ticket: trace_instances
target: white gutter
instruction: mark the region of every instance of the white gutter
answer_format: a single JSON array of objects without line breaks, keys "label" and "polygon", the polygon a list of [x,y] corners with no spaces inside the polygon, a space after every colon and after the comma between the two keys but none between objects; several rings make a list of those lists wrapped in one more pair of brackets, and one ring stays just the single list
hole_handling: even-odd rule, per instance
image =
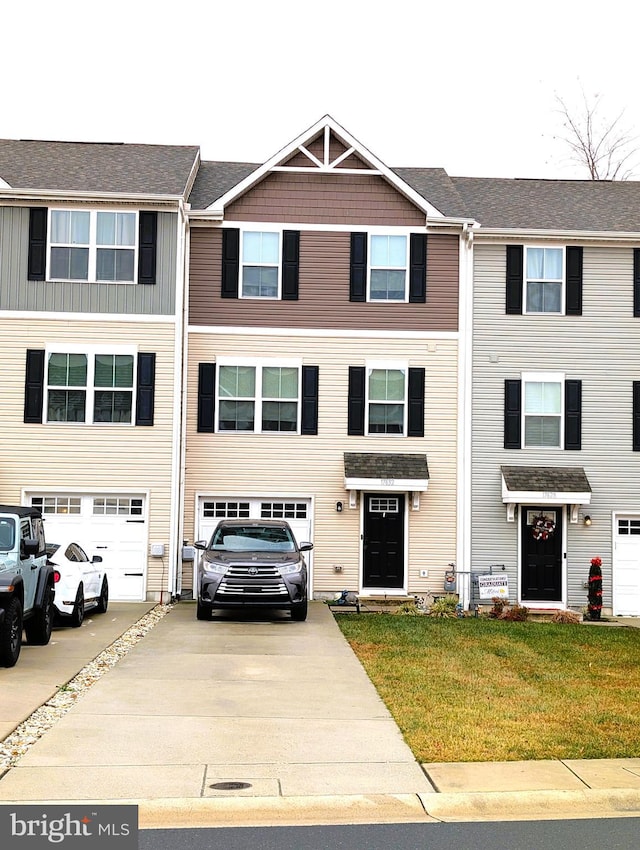
[{"label": "white gutter", "polygon": [[458,386],[457,492],[456,496],[457,526],[456,568],[458,572],[458,591],[464,611],[468,609],[471,599],[472,548],[471,542],[472,470],[472,388],[473,366],[473,243],[475,230],[465,226],[460,243],[459,317]]},{"label": "white gutter", "polygon": [[588,242],[602,241],[625,242],[638,242],[638,231],[623,232],[613,231],[554,230],[544,229],[509,229],[480,227],[475,233],[475,239],[485,241],[503,241],[508,240],[521,241],[525,239],[540,239],[561,241]]},{"label": "white gutter", "polygon": [[147,194],[133,193],[53,190],[17,189],[12,188],[6,189],[0,187],[0,202],[5,203],[12,200],[22,202],[26,200],[41,201],[49,201],[54,200],[62,202],[67,202],[75,200],[86,202],[132,203],[140,204],[169,204],[174,205],[182,203],[183,196],[179,194],[160,194],[151,196]]},{"label": "white gutter", "polygon": [[[183,393],[184,369],[183,348],[185,328],[184,316],[186,263],[188,250],[186,237],[187,217],[182,200],[178,205],[177,226],[176,278],[175,305],[173,386],[171,490],[170,503],[173,507],[170,516],[169,566],[166,589],[171,599],[179,593],[181,578],[181,556],[183,515],[182,508],[182,477],[184,448],[182,443],[183,421]],[[175,391],[179,386],[180,392]]]}]

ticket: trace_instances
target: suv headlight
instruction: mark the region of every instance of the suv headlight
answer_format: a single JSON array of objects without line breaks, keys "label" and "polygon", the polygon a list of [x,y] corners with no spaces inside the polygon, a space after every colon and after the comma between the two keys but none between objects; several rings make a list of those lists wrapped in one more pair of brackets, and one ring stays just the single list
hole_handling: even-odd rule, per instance
[{"label": "suv headlight", "polygon": [[204,571],[209,573],[218,574],[225,574],[228,569],[228,565],[218,562],[213,561],[209,561],[206,559],[202,559],[202,566]]},{"label": "suv headlight", "polygon": [[302,572],[303,564],[300,560],[299,562],[282,565],[278,567],[278,569],[281,575],[287,575]]}]

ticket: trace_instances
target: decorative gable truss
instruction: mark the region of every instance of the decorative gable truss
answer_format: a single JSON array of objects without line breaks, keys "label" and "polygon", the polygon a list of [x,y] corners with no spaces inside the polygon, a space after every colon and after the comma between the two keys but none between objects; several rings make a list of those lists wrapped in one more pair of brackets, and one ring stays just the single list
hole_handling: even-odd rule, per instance
[{"label": "decorative gable truss", "polygon": [[335,121],[328,114],[208,207],[211,219],[223,219],[225,208],[248,191],[270,173],[279,172],[341,174],[382,177],[429,218],[444,219],[444,215],[377,158]]}]

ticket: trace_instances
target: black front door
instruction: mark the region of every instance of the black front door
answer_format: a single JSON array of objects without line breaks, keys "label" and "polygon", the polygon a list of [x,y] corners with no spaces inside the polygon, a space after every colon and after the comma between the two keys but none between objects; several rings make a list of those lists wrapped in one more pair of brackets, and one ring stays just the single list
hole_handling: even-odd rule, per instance
[{"label": "black front door", "polygon": [[363,586],[371,588],[404,588],[404,521],[405,495],[368,494],[364,495],[363,573]]},{"label": "black front door", "polygon": [[521,519],[522,551],[521,576],[521,595],[524,602],[531,601],[562,602],[562,510],[537,506],[520,506]]}]

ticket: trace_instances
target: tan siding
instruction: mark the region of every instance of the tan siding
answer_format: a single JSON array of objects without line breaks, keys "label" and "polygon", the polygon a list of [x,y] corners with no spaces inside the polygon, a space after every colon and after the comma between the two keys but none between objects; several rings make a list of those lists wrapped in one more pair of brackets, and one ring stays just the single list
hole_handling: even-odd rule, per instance
[{"label": "tan siding", "polygon": [[190,280],[190,323],[205,325],[313,328],[451,331],[457,330],[458,304],[458,237],[449,235],[428,236],[427,281],[427,304],[389,304],[353,303],[349,301],[350,234],[343,232],[302,231],[300,241],[300,284],[298,301],[281,301],[258,299],[222,299],[220,295],[221,261],[221,229],[201,229],[192,230]]},{"label": "tan siding", "polygon": [[[222,334],[190,334],[189,363],[185,533],[192,534],[195,526],[195,493],[236,496],[306,496],[314,498],[314,591],[319,593],[358,588],[360,556],[360,511],[348,509],[348,495],[344,489],[344,451],[426,452],[431,476],[428,492],[422,495],[420,512],[409,511],[410,593],[441,592],[445,566],[456,557],[456,491],[457,343],[450,341],[424,342],[326,339],[310,336],[304,340],[287,337],[257,338]],[[280,357],[300,357],[305,364],[319,365],[319,432],[317,436],[226,434],[200,434],[196,432],[198,363],[241,352],[243,357],[268,358],[276,351]],[[347,386],[349,365],[364,365],[367,359],[398,359],[426,369],[425,439],[347,437]],[[338,500],[345,502],[345,510],[337,515],[335,505]],[[419,578],[419,569],[429,569],[429,578]],[[343,565],[343,572],[335,574],[334,564]]]},{"label": "tan siding", "polygon": [[[19,501],[23,490],[89,491],[109,490],[149,491],[149,539],[168,544],[171,512],[172,417],[173,407],[174,327],[169,324],[125,324],[106,321],[99,323],[11,319],[4,318],[1,347],[3,367],[3,391],[0,409],[0,441],[5,448],[0,466],[0,495],[7,504]],[[154,427],[72,425],[68,424],[23,424],[24,392],[26,348],[44,348],[47,343],[65,341],[75,344],[93,345],[104,339],[106,348],[116,344],[138,346],[138,350],[157,353]],[[157,592],[167,580],[166,569],[160,559],[154,558],[148,561],[148,590]]]},{"label": "tan siding", "polygon": [[424,226],[425,214],[416,207],[381,177],[338,174],[297,173],[280,172],[271,174],[226,209],[225,216],[227,221],[306,222],[317,224]]}]

